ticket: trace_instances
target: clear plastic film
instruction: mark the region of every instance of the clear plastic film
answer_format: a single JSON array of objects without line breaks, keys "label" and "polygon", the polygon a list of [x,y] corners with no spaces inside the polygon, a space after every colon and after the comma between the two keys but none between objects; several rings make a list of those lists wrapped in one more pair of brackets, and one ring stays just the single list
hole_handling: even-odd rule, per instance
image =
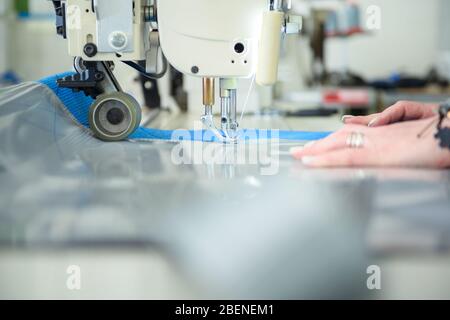
[{"label": "clear plastic film", "polygon": [[[41,84],[29,83],[0,90],[0,246],[35,248],[70,248],[82,246],[87,250],[114,249],[120,246],[157,248],[188,280],[205,289],[200,293],[209,298],[349,298],[366,284],[365,279],[355,281],[355,273],[363,276],[367,261],[367,230],[371,230],[372,213],[387,212],[396,218],[392,235],[406,234],[403,239],[413,239],[416,232],[408,233],[408,225],[424,226],[436,236],[434,243],[440,248],[448,246],[447,238],[438,236],[450,231],[448,212],[450,183],[447,172],[427,172],[421,177],[417,171],[407,175],[402,171],[379,172],[384,179],[378,180],[364,170],[336,171],[306,171],[287,154],[290,145],[280,144],[279,170],[268,177],[260,173],[264,163],[202,162],[175,162],[173,156],[176,149],[185,160],[194,160],[198,151],[209,150],[213,146],[221,150],[237,150],[238,146],[187,141],[176,143],[169,141],[103,143],[94,138],[49,88]],[[0,279],[0,296],[6,297],[16,278],[1,274]],[[411,203],[403,198],[409,194],[421,194]],[[385,233],[381,232],[370,236],[384,240]],[[250,144],[244,148],[257,148],[258,144]],[[428,207],[432,198],[433,208]]]}]

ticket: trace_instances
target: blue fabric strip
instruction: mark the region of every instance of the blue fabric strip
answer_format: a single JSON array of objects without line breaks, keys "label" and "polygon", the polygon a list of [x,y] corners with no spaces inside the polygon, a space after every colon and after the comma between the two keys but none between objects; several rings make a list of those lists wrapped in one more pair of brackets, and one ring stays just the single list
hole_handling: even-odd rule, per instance
[{"label": "blue fabric strip", "polygon": [[[93,103],[93,99],[80,92],[74,92],[70,89],[57,87],[57,79],[74,74],[70,72],[59,74],[37,81],[45,85],[51,89],[75,118],[78,122],[89,129],[88,117],[90,105]],[[212,132],[208,130],[201,130],[197,131],[191,130],[187,131],[183,130],[164,130],[139,127],[130,137],[130,139],[139,140],[147,139],[152,140],[162,140],[173,141],[186,140],[210,142],[218,140]],[[322,139],[328,136],[332,132],[315,132],[293,131],[281,131],[245,129],[240,136],[247,140],[260,139],[270,139],[277,138],[281,140],[300,141],[312,141]]]}]

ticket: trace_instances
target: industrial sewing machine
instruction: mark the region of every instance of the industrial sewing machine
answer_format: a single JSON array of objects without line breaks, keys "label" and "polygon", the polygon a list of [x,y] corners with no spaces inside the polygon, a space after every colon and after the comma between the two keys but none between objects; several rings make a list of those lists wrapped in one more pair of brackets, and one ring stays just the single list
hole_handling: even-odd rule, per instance
[{"label": "industrial sewing machine", "polygon": [[[57,19],[57,33],[68,40],[70,55],[74,57],[75,74],[58,80],[58,86],[84,92],[95,99],[89,111],[89,124],[96,137],[106,141],[124,140],[138,128],[141,117],[141,108],[135,99],[122,91],[119,83],[113,74],[114,64],[122,62],[149,78],[158,79],[164,75],[169,63],[182,73],[203,78],[203,103],[205,110],[202,120],[205,126],[225,141],[235,141],[238,136],[238,124],[236,115],[237,95],[237,82],[239,78],[248,78],[256,74],[256,82],[262,85],[271,85],[276,82],[280,44],[282,33],[299,33],[302,19],[287,14],[290,7],[290,0],[65,0],[53,1]],[[215,85],[217,79],[219,84],[221,114],[220,127],[215,126],[212,108],[215,104]]]}]

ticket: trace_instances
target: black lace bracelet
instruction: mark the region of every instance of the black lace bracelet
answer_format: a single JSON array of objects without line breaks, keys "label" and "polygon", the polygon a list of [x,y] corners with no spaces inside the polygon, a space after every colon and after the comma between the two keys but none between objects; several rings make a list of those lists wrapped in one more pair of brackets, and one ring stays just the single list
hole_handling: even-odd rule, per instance
[{"label": "black lace bracelet", "polygon": [[436,135],[435,133],[435,138],[439,140],[440,144],[440,148],[441,147],[445,149],[450,149],[450,128],[446,127],[443,127],[443,123],[445,119],[450,119],[450,102],[449,102],[442,104],[439,109],[439,120],[437,130],[438,128]]}]

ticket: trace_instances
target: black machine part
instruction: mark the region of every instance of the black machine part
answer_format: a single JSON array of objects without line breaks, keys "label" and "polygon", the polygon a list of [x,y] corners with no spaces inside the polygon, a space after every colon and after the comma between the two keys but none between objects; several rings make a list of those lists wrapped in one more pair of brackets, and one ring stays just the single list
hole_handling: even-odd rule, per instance
[{"label": "black machine part", "polygon": [[440,142],[440,147],[446,149],[450,149],[450,129],[449,127],[445,127],[444,128],[443,123],[445,119],[450,119],[450,101],[448,101],[448,102],[441,105],[439,111],[439,119],[438,128],[437,132],[435,136]]},{"label": "black machine part", "polygon": [[65,9],[65,5],[62,1],[58,0],[59,1],[52,1],[55,10],[56,20],[57,21],[55,21],[57,34],[61,36],[65,39],[66,39],[66,26]]},{"label": "black machine part", "polygon": [[141,120],[141,108],[139,104],[133,97],[128,94],[124,93],[113,73],[114,64],[112,62],[94,61],[83,61],[80,57],[74,59],[74,67],[77,72],[73,74],[57,80],[58,86],[64,88],[68,88],[78,92],[80,91],[96,100],[91,106],[88,118],[91,130],[96,137],[104,141],[120,141],[126,139],[139,127]]},{"label": "black machine part", "polygon": [[113,74],[112,69],[114,65],[110,62],[94,61],[92,62],[83,60],[79,58],[75,58],[74,62],[74,66],[78,73],[59,79],[57,81],[59,87],[72,89],[76,92],[83,91],[86,95],[91,96],[94,100],[98,96],[104,93],[108,93],[122,91],[119,83]]}]

